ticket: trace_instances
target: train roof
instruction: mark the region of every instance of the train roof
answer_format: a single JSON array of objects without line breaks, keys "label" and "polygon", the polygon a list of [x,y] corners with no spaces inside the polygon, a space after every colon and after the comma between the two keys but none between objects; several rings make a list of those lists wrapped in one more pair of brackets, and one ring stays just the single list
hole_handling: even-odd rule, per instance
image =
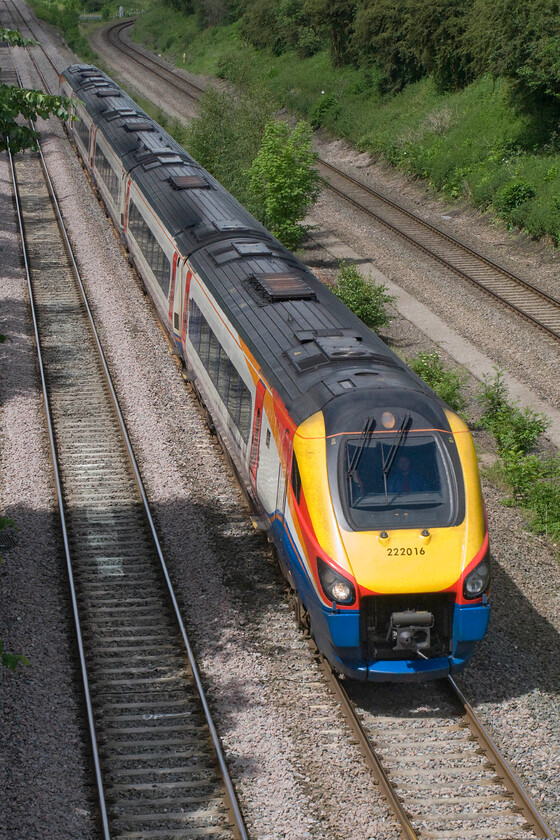
[{"label": "train roof", "polygon": [[89,65],[76,65],[67,69],[63,74],[121,160],[123,165],[174,239],[178,250],[208,287],[263,368],[263,374],[277,390],[298,424],[338,395],[351,391],[379,389],[418,390],[441,402],[425,384],[314,275],[269,232],[201,166],[104,73]]}]

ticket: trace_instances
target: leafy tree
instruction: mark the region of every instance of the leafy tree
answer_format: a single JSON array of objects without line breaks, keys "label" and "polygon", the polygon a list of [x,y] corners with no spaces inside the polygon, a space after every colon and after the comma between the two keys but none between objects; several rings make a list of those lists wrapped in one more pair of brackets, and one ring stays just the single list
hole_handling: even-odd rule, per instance
[{"label": "leafy tree", "polygon": [[233,97],[231,94],[210,89],[200,99],[197,119],[192,121],[187,134],[186,146],[195,159],[215,176],[219,182],[240,201],[256,213],[249,187],[248,170],[260,147],[265,124],[270,117],[270,112],[266,104],[260,99],[249,94]]},{"label": "leafy tree", "polygon": [[297,247],[304,235],[304,230],[300,224],[319,193],[318,176],[314,164],[318,156],[312,146],[312,130],[308,123],[299,122],[293,130],[285,122],[270,120],[265,127],[261,147],[249,170],[251,192],[260,205],[260,217],[269,230],[288,247]]},{"label": "leafy tree", "polygon": [[[58,116],[63,119],[68,119],[70,101],[66,98],[45,94],[37,90],[24,89],[0,83],[0,151],[5,151],[9,147],[12,153],[28,148],[36,148],[39,134],[28,126],[17,124],[18,117],[34,120],[38,117],[46,118],[52,115]],[[26,46],[35,42],[23,37],[18,31],[0,28],[0,40],[15,46]]]},{"label": "leafy tree", "polygon": [[541,110],[543,105],[554,106],[557,116],[560,109],[560,5],[557,0],[475,0],[466,37],[473,59],[474,68],[477,73],[489,72],[495,77],[507,77],[511,79],[520,102],[526,110]]},{"label": "leafy tree", "polygon": [[464,36],[472,9],[474,0],[422,0],[411,4],[410,11],[406,23],[406,36],[418,62],[425,72],[433,77],[439,90],[444,91],[460,88],[473,78],[472,55],[465,45]]},{"label": "leafy tree", "polygon": [[252,45],[259,49],[270,49],[273,53],[278,55],[282,53],[283,49],[282,37],[278,31],[278,4],[273,0],[253,0],[253,2],[247,2],[245,10],[241,20],[241,33]]},{"label": "leafy tree", "polygon": [[392,0],[363,0],[356,14],[352,44],[359,58],[360,64],[376,64],[382,75],[381,89],[390,93],[398,92],[407,85],[420,79],[426,73],[408,37],[408,27],[411,15],[416,12],[414,0],[402,0],[398,4]]},{"label": "leafy tree", "polygon": [[357,0],[306,0],[306,6],[312,22],[317,31],[322,31],[326,42],[329,46],[334,66],[340,66],[350,61],[350,40],[357,7]]}]

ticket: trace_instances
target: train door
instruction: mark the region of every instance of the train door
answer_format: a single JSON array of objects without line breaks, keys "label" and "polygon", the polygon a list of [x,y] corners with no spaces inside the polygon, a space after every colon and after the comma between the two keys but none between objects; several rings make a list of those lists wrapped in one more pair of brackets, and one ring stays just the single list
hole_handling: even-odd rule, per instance
[{"label": "train door", "polygon": [[253,418],[253,430],[251,442],[249,461],[249,468],[253,486],[256,491],[257,479],[257,473],[259,458],[264,397],[267,388],[260,379],[256,388],[255,404]]},{"label": "train door", "polygon": [[288,467],[290,447],[290,431],[287,427],[283,433],[281,439],[280,466],[278,474],[276,505],[277,514],[281,522],[284,523],[285,518],[288,475]]},{"label": "train door", "polygon": [[172,339],[173,345],[176,352],[180,352],[181,348],[181,341],[180,337],[181,331],[181,323],[182,279],[178,259],[179,255],[174,251],[171,269],[171,276],[169,296],[169,309],[168,313],[169,319],[169,333]]}]

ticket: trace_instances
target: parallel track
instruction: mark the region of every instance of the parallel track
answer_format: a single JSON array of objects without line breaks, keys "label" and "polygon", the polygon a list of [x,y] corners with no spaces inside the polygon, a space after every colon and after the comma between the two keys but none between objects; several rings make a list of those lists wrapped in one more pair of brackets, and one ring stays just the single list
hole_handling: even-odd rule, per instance
[{"label": "parallel track", "polygon": [[[183,687],[168,686],[161,692],[153,685],[155,673],[165,683],[173,678],[166,669],[181,662],[171,643],[158,637],[165,609],[156,592],[146,597],[146,587],[154,578],[153,566],[139,564],[137,548],[130,552],[130,535],[142,532],[141,521],[127,525],[129,508],[139,507],[137,501],[119,498],[102,470],[103,453],[90,460],[82,449],[62,472],[62,485],[77,481],[84,500],[70,520],[68,531],[77,545],[79,535],[86,534],[85,572],[79,574],[78,589],[83,586],[88,604],[102,608],[94,622],[97,640],[91,663],[100,669],[95,677],[98,689],[109,693],[109,705],[99,716],[111,725],[99,748],[102,764],[106,749],[116,756],[116,770],[108,778],[114,796],[107,799],[121,837],[182,836],[170,826],[162,834],[151,825],[149,829],[137,827],[158,819],[157,808],[173,809],[172,791],[178,789],[183,797],[192,790],[205,791],[205,764],[194,782],[186,782],[178,767],[163,766],[156,778],[164,778],[165,795],[151,796],[153,786],[146,775],[151,771],[138,762],[146,761],[152,736],[165,762],[178,763],[170,758],[191,735],[197,707],[192,708]],[[404,838],[426,840],[469,838],[488,840],[528,840],[532,837],[552,838],[540,816],[451,679],[448,684],[455,693],[455,718],[448,714],[424,727],[407,726],[404,716],[376,714],[374,720],[358,719],[357,710],[340,681],[323,666],[366,756],[401,824]],[[58,425],[69,425],[74,434],[82,423],[80,401],[64,399],[65,388],[75,388],[68,374],[66,361],[57,363],[55,354],[53,377],[56,391],[63,389]],[[126,542],[121,551],[88,526],[106,525],[117,520]],[[130,630],[123,600],[138,614],[139,626]],[[83,475],[90,468],[98,491],[91,499]],[[134,815],[126,810],[139,802],[145,805],[145,814]],[[148,648],[134,646],[133,635],[144,634]],[[140,686],[138,697],[129,692],[130,678]],[[165,663],[153,661],[153,654],[163,648]],[[112,504],[95,503],[100,489]],[[208,828],[219,837],[223,827],[212,824]],[[116,447],[110,460],[112,473],[118,456]],[[115,782],[123,768],[132,776]],[[77,350],[66,345],[65,353],[73,357]],[[172,728],[175,719],[181,720],[180,732]],[[123,622],[122,630],[113,630],[116,621]],[[77,305],[65,302],[65,313]],[[224,810],[218,803],[213,816]],[[164,746],[159,745],[163,730]]]},{"label": "parallel track", "polygon": [[[350,176],[319,157],[318,164],[319,174],[326,187],[364,213],[382,224],[453,272],[555,339],[560,340],[560,300],[550,295],[474,250],[459,240],[422,219],[367,185]],[[111,45],[133,59],[191,99],[198,99],[203,90],[184,79],[156,60],[148,57],[130,42],[123,41],[121,34],[135,22],[129,20],[120,22],[107,30],[107,37]]]},{"label": "parallel track", "polygon": [[212,837],[222,840],[246,839],[246,830],[163,557],[145,493],[89,307],[42,154],[24,154],[11,162],[39,361],[82,673],[104,838],[126,838],[130,840]]},{"label": "parallel track", "polygon": [[321,667],[386,798],[400,822],[404,840],[529,840],[534,837],[552,839],[552,833],[523,789],[505,758],[501,754],[452,678],[422,687],[422,709],[407,710],[405,702],[395,703],[395,686],[390,686],[387,708],[375,698],[379,692],[364,689],[363,685],[340,680],[323,659]]}]

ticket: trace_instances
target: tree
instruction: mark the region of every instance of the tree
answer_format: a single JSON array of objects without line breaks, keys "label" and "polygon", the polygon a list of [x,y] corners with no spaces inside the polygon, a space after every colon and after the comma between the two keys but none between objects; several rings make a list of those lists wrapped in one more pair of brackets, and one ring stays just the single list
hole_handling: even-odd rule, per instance
[{"label": "tree", "polygon": [[408,27],[411,15],[414,14],[414,0],[403,0],[397,4],[392,0],[363,0],[356,14],[352,42],[362,64],[373,64],[378,67],[382,75],[381,87],[384,92],[393,93],[400,91],[408,84],[417,81],[425,75],[425,71],[408,37]]},{"label": "tree", "polygon": [[304,230],[299,223],[304,219],[309,208],[317,198],[319,190],[318,175],[314,166],[317,156],[312,146],[312,130],[308,123],[299,122],[293,130],[285,122],[271,120],[266,124],[260,149],[249,170],[251,191],[260,205],[262,221],[277,238],[290,248],[297,247],[304,235]]},{"label": "tree", "polygon": [[560,109],[560,3],[556,0],[504,0],[475,0],[474,6],[466,36],[469,41],[477,73],[490,72],[494,77],[503,76],[510,78],[521,103],[528,111],[541,112],[544,105],[552,107],[557,116]]},{"label": "tree", "polygon": [[472,57],[464,44],[464,36],[472,10],[474,0],[420,0],[411,6],[406,28],[408,41],[424,71],[433,77],[439,91],[445,91],[464,87],[472,78]]},{"label": "tree", "polygon": [[324,32],[326,41],[329,45],[333,63],[335,67],[350,62],[350,51],[349,47],[357,6],[357,0],[306,0],[306,7],[314,26],[320,31]]},{"label": "tree", "polygon": [[[68,119],[70,100],[62,97],[45,94],[37,90],[25,89],[4,84],[0,82],[0,151],[5,151],[9,148],[13,154],[27,148],[36,148],[39,135],[35,130],[26,125],[20,125],[17,121],[19,117],[34,120],[38,117],[47,118],[52,115],[57,116],[62,119]],[[0,40],[15,46],[27,46],[33,44],[32,40],[25,38],[17,31],[4,28],[0,28]]]}]

